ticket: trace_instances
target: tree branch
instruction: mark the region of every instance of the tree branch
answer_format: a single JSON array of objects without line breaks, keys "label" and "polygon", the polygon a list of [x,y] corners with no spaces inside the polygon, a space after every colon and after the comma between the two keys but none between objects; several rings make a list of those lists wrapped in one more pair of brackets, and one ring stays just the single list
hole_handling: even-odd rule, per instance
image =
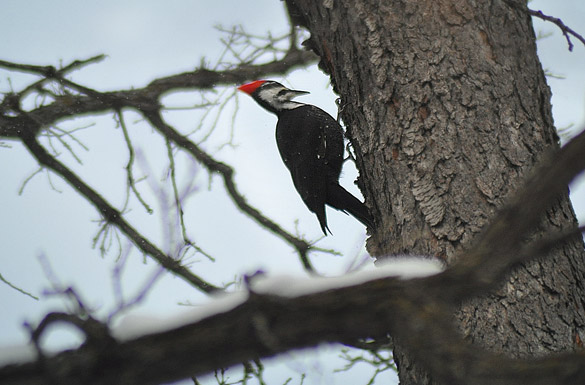
[{"label": "tree branch", "polygon": [[[464,341],[452,328],[450,311],[437,302],[437,297],[424,291],[416,280],[406,281],[390,278],[386,278],[362,284],[294,298],[279,297],[251,293],[247,301],[231,310],[175,329],[108,346],[106,352],[83,348],[45,359],[42,365],[35,363],[10,366],[0,369],[0,381],[13,384],[40,384],[51,378],[58,384],[155,384],[179,380],[252,359],[266,357],[297,348],[315,346],[320,343],[356,339],[362,337],[380,337],[389,332],[410,343],[419,358],[432,368],[437,378],[452,384],[512,384],[517,377],[530,384],[545,385],[582,383],[585,378],[585,354],[567,354],[535,360],[515,360],[481,350]],[[460,362],[473,362],[472,367],[460,368]]]},{"label": "tree branch", "polygon": [[233,176],[235,171],[231,167],[221,162],[215,160],[187,138],[176,131],[162,119],[159,109],[149,109],[143,108],[142,112],[152,125],[163,135],[188,152],[211,172],[220,174],[223,179],[225,188],[236,206],[262,226],[279,236],[292,246],[297,251],[306,271],[315,272],[308,258],[308,253],[312,248],[311,244],[302,239],[296,237],[287,232],[277,224],[260,213],[260,211],[248,204],[245,198],[238,192]]},{"label": "tree branch", "polygon": [[61,69],[57,69],[53,66],[42,66],[22,64],[1,60],[0,61],[0,67],[6,68],[19,71],[37,74],[47,78],[51,78],[57,76],[61,76],[73,70],[78,69],[86,65],[98,62],[104,59],[105,55],[101,54],[84,60],[76,60]]},{"label": "tree branch", "polygon": [[[311,52],[295,50],[290,51],[280,60],[260,65],[241,65],[227,71],[213,71],[205,69],[198,69],[193,71],[154,80],[147,86],[140,89],[109,92],[99,92],[67,80],[63,83],[68,86],[85,95],[62,95],[54,102],[48,105],[39,107],[27,112],[26,118],[22,113],[15,116],[0,115],[0,136],[9,139],[18,139],[22,130],[26,129],[27,123],[31,119],[38,123],[34,135],[43,127],[54,124],[59,121],[76,115],[100,113],[126,107],[139,109],[143,102],[151,106],[159,106],[158,100],[161,95],[171,92],[187,89],[211,89],[217,85],[239,84],[248,80],[275,74],[285,73],[296,67],[309,65],[316,60],[316,56]],[[20,103],[20,97],[15,101],[11,100],[11,104]],[[82,63],[92,60],[74,62]],[[72,65],[64,67],[69,69]]]},{"label": "tree branch", "polygon": [[52,170],[63,178],[83,196],[85,196],[97,209],[107,222],[111,223],[118,227],[135,245],[140,250],[154,259],[162,266],[172,273],[182,278],[195,287],[207,293],[216,292],[221,289],[207,282],[195,275],[178,261],[162,252],[154,245],[137,231],[127,222],[124,219],[121,213],[112,206],[94,190],[76,175],[46,151],[40,144],[35,136],[29,135],[22,135],[22,141],[35,159],[42,165]]},{"label": "tree branch", "polygon": [[567,41],[569,51],[572,51],[574,46],[570,38],[570,34],[575,37],[585,46],[585,38],[569,27],[565,25],[561,19],[546,15],[540,10],[536,11],[528,8],[528,13],[533,16],[537,17],[543,20],[551,22],[558,26],[561,30]]},{"label": "tree branch", "polygon": [[[446,296],[456,301],[460,301],[485,292],[493,288],[513,266],[535,256],[534,252],[547,252],[551,246],[546,241],[537,244],[537,248],[526,244],[525,240],[530,231],[536,227],[543,213],[561,193],[565,192],[570,181],[585,168],[585,126],[581,133],[564,146],[557,154],[545,156],[524,186],[490,223],[482,233],[471,250],[463,251],[465,257],[459,257],[442,279],[450,280],[452,284],[442,286]],[[567,234],[552,234],[551,238],[566,239]],[[568,233],[574,235],[578,232],[576,230]]]},{"label": "tree branch", "polygon": [[[34,362],[0,368],[0,380],[12,384],[41,384],[49,377],[61,384],[108,384],[116,381],[128,384],[155,384],[189,377],[260,357],[267,357],[293,349],[314,346],[320,343],[382,337],[389,333],[427,367],[436,380],[451,384],[470,384],[483,385],[528,383],[536,385],[569,385],[585,382],[585,353],[562,354],[535,359],[515,359],[481,349],[465,340],[453,327],[453,306],[460,300],[494,288],[512,266],[519,261],[542,256],[538,254],[527,256],[525,251],[536,250],[545,251],[547,247],[533,248],[529,245],[518,247],[512,246],[530,231],[551,202],[584,167],[585,131],[563,148],[534,174],[507,207],[495,219],[472,249],[467,252],[470,256],[440,274],[431,277],[407,280],[385,278],[293,298],[250,292],[248,300],[232,309],[175,329],[111,345],[106,352],[80,349],[43,360],[42,366]],[[558,239],[567,239],[563,233]]]},{"label": "tree branch", "polygon": [[571,35],[578,39],[585,46],[585,38],[581,35],[569,27],[565,25],[563,21],[559,18],[554,17],[546,15],[540,10],[536,11],[531,9],[526,6],[526,2],[521,2],[509,0],[504,0],[506,4],[527,14],[536,17],[545,21],[551,22],[556,25],[560,28],[567,41],[568,45],[568,49],[572,52],[574,46],[570,38],[570,34]]},{"label": "tree branch", "polygon": [[[305,269],[311,272],[315,272],[307,256],[312,248],[311,244],[290,234],[246,202],[242,194],[237,190],[233,177],[234,170],[225,164],[218,162],[188,139],[177,132],[160,118],[160,105],[158,101],[162,94],[183,89],[209,89],[220,84],[228,84],[241,83],[249,79],[276,73],[283,73],[297,66],[306,65],[315,60],[315,56],[311,53],[291,48],[282,59],[261,65],[242,64],[233,69],[222,71],[198,70],[155,80],[146,87],[141,89],[125,91],[107,92],[103,93],[77,84],[62,77],[62,71],[77,67],[81,63],[93,62],[102,56],[82,61],[77,61],[59,71],[54,71],[49,66],[32,66],[3,62],[10,68],[30,71],[55,78],[64,86],[81,93],[81,95],[67,95],[60,97],[50,105],[39,107],[29,112],[19,111],[17,116],[0,114],[0,137],[11,139],[21,139],[37,135],[43,127],[54,124],[60,120],[77,115],[113,111],[119,112],[124,107],[140,110],[158,130],[177,145],[190,153],[210,171],[221,175],[228,193],[238,208],[261,225],[283,239],[296,250]],[[20,99],[11,102],[19,107]],[[94,199],[87,197],[94,203]]]}]

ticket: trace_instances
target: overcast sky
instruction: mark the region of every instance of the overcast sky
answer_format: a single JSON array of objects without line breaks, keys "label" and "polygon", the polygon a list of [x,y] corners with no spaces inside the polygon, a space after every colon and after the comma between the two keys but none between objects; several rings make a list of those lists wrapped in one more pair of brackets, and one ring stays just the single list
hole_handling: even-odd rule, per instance
[{"label": "overcast sky", "polygon": [[[221,35],[213,26],[243,25],[250,33],[282,35],[288,32],[282,2],[276,0],[250,1],[104,1],[96,2],[3,0],[0,12],[0,59],[30,64],[58,65],[104,53],[108,59],[72,74],[73,80],[101,91],[144,86],[155,78],[192,70],[205,58],[207,63],[215,63],[222,52]],[[114,307],[113,267],[117,264],[115,255],[100,256],[99,250],[90,248],[98,229],[96,210],[59,178],[41,172],[28,183],[22,195],[17,194],[25,179],[39,168],[30,155],[16,142],[3,142],[11,148],[0,147],[0,213],[0,275],[38,297],[50,285],[39,258],[50,263],[56,277],[65,285],[73,285],[99,316],[106,316]],[[186,208],[187,227],[198,244],[218,259],[214,264],[201,255],[190,259],[194,272],[217,284],[227,283],[239,275],[262,269],[271,273],[304,274],[291,248],[255,225],[249,218],[239,215],[223,192],[222,181],[190,166],[188,157],[178,157],[184,166],[179,173],[180,187],[195,177],[198,189]],[[319,238],[319,223],[300,201],[279,158],[274,141],[275,117],[262,110],[249,98],[238,95],[239,110],[232,132],[231,117],[235,105],[229,104],[211,139],[203,145],[220,160],[237,165],[237,185],[251,203],[294,233],[297,229],[311,239]],[[127,151],[119,129],[109,114],[86,121],[64,123],[61,128],[76,128],[93,122],[94,126],[79,132],[78,137],[89,147],[89,151],[73,146],[84,164],[80,165],[62,149],[61,159],[119,208],[124,203]],[[585,47],[574,38],[574,52],[568,52],[566,41],[554,25],[535,21],[536,29],[553,35],[539,42],[539,54],[544,67],[565,79],[548,78],[553,92],[554,119],[558,127],[582,127],[585,123]],[[167,162],[165,145],[136,114],[124,114],[137,151],[136,174],[154,176],[140,185],[147,201],[157,208]],[[5,313],[0,318],[0,345],[22,344],[28,341],[21,322],[37,322],[48,311],[64,308],[63,301],[44,297],[37,302],[0,283],[0,298]],[[345,252],[344,258],[318,254],[312,259],[318,268],[331,274],[343,273],[363,248],[364,231],[361,223],[329,209],[330,226],[334,234],[319,245]],[[137,313],[162,318],[181,310],[177,303],[201,304],[206,300],[181,280],[166,275],[157,284]],[[304,384],[347,383],[350,378],[337,374],[331,382],[330,353],[319,359],[300,352],[274,369],[274,383],[282,383],[290,375],[297,384],[303,371],[312,371]],[[328,79],[314,67],[293,72],[285,84],[312,92],[302,100],[320,106],[335,116],[335,96],[328,88]],[[531,1],[530,7],[563,19],[570,26],[584,34],[585,3],[581,0],[543,1]],[[123,270],[123,287],[128,298],[157,272],[157,265],[132,252]],[[136,227],[164,248],[168,248],[168,229],[160,225],[160,215],[148,215],[136,203],[127,216]],[[186,134],[196,128],[201,114],[195,111],[169,112],[166,118]],[[35,77],[0,70],[0,91],[19,90]],[[585,189],[572,188],[577,217],[585,221]],[[201,101],[197,94],[185,93],[168,100],[174,105],[189,106]],[[345,170],[343,184],[350,189],[356,172]],[[67,339],[61,332],[50,335],[54,344]],[[235,147],[219,147],[232,136]],[[212,123],[211,117],[202,131]]]}]

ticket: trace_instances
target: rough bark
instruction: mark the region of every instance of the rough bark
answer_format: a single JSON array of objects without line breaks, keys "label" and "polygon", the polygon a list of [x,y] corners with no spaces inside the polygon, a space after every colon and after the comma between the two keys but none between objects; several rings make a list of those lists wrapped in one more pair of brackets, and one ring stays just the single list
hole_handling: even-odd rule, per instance
[{"label": "rough bark", "polygon": [[[550,92],[537,56],[532,23],[521,2],[448,0],[434,1],[403,0],[399,1],[361,0],[346,2],[293,0],[288,2],[294,19],[311,31],[311,40],[306,44],[320,55],[320,67],[330,75],[334,88],[341,96],[341,113],[356,152],[362,190],[378,224],[377,232],[368,240],[368,251],[379,259],[402,253],[434,255],[450,263],[457,257],[463,258],[476,237],[522,182],[542,155],[558,146],[551,113]],[[531,262],[517,268],[496,293],[469,301],[459,311],[460,329],[469,340],[484,347],[516,357],[539,356],[547,352],[571,351],[581,346],[585,331],[584,290],[583,283],[585,268],[582,240],[576,240],[554,250],[550,258]],[[532,238],[540,238],[547,232],[572,228],[576,221],[566,192],[550,209]],[[398,340],[396,353],[402,384],[421,384],[434,382],[409,358]]]}]

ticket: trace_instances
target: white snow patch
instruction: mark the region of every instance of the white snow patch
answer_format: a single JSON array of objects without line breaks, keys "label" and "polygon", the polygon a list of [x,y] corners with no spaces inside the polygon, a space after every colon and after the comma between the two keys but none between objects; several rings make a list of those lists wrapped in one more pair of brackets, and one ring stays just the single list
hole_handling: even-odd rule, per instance
[{"label": "white snow patch", "polygon": [[[284,276],[276,276],[272,277],[265,275],[258,276],[251,279],[251,288],[254,293],[276,295],[284,297],[295,297],[333,289],[357,285],[365,282],[388,277],[395,277],[401,279],[408,279],[424,277],[440,273],[444,270],[443,265],[438,260],[424,257],[403,256],[405,257],[393,257],[371,269],[333,278],[317,277],[312,278]],[[197,322],[214,315],[227,312],[244,303],[248,298],[248,291],[242,291],[211,297],[211,302],[166,318],[160,318],[152,316],[130,314],[124,317],[112,332],[115,338],[122,340],[127,340],[154,333],[159,333]]]},{"label": "white snow patch", "polygon": [[427,277],[444,271],[444,265],[437,259],[424,256],[396,256],[378,263],[374,269],[361,271],[338,277],[325,277],[299,278],[288,276],[262,276],[255,278],[252,282],[252,290],[259,294],[269,294],[287,297],[296,297],[333,289],[358,285],[373,280],[390,277],[402,279],[409,279]]},{"label": "white snow patch", "polygon": [[388,272],[391,277],[393,272],[395,272],[397,277],[404,280],[416,278],[422,278],[438,274],[444,271],[446,267],[445,264],[436,257],[428,256],[406,255],[400,255],[383,259],[375,264],[378,269],[383,269]]},{"label": "white snow patch", "polygon": [[[258,276],[251,280],[252,290],[259,294],[268,294],[286,297],[295,297],[333,289],[357,285],[374,280],[389,277],[395,277],[401,279],[408,279],[424,277],[440,273],[444,270],[442,263],[435,259],[424,257],[403,256],[390,258],[376,267],[339,277],[326,278],[326,277],[303,278],[287,276],[280,276],[270,277],[266,275]],[[211,302],[164,319],[150,315],[140,315],[132,314],[126,315],[112,331],[113,336],[121,341],[133,339],[145,335],[163,332],[200,321],[211,316],[227,312],[244,303],[249,296],[247,291],[224,294],[211,297]],[[0,347],[0,365],[33,361],[36,357],[36,353],[31,345]]]},{"label": "white snow patch", "polygon": [[144,335],[163,332],[194,323],[214,315],[227,312],[244,303],[248,297],[248,292],[237,292],[212,296],[209,303],[179,313],[171,317],[161,318],[155,316],[131,314],[126,315],[112,331],[113,336],[117,339],[123,341],[133,339]]}]

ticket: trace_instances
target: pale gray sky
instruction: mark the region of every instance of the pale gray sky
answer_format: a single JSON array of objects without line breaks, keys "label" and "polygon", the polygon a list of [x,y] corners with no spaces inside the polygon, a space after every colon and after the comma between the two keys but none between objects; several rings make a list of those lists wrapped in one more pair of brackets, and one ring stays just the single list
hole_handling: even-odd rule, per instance
[{"label": "pale gray sky", "polygon": [[[261,35],[270,30],[275,36],[288,32],[282,1],[270,0],[244,2],[240,0],[206,1],[118,1],[82,2],[73,0],[47,1],[3,0],[0,10],[0,58],[10,61],[44,65],[64,63],[102,53],[109,55],[105,61],[82,69],[72,76],[75,81],[102,91],[144,86],[154,78],[194,69],[204,56],[211,63],[221,54],[220,35],[212,26],[242,24],[250,32]],[[98,251],[90,248],[98,227],[92,220],[100,219],[93,207],[55,176],[50,179],[61,193],[51,190],[46,174],[36,175],[20,197],[18,191],[25,178],[39,168],[31,157],[17,142],[6,142],[11,148],[0,147],[0,198],[3,204],[0,219],[0,273],[15,284],[38,296],[49,285],[38,258],[43,254],[63,284],[72,285],[101,316],[109,313],[113,306],[112,270],[116,257],[101,258]],[[298,260],[290,248],[255,225],[250,219],[239,214],[224,193],[221,180],[214,178],[208,191],[208,175],[202,171],[197,174],[200,189],[186,207],[186,218],[192,237],[218,260],[214,264],[199,256],[192,260],[193,271],[218,284],[228,282],[238,275],[261,268],[271,273],[303,274]],[[275,118],[258,107],[250,98],[239,96],[240,109],[234,128],[234,141],[239,147],[217,149],[230,135],[231,108],[217,127],[215,141],[204,144],[218,159],[237,165],[237,185],[249,201],[294,233],[297,218],[299,231],[314,239],[320,235],[319,224],[299,199],[279,158],[274,141]],[[120,207],[124,199],[127,151],[111,115],[89,119],[96,125],[78,134],[90,151],[74,147],[84,162],[79,166],[65,151],[60,159],[82,175],[111,202]],[[554,25],[535,21],[536,28],[554,35],[539,42],[539,53],[544,66],[555,73],[565,76],[566,80],[548,79],[553,92],[554,117],[559,128],[574,124],[581,129],[585,123],[585,48],[574,38],[574,52],[568,52],[565,40]],[[63,309],[62,301],[44,298],[36,302],[0,283],[0,297],[4,312],[0,320],[0,346],[26,343],[27,336],[21,325],[23,321],[37,322],[47,311]],[[317,254],[313,259],[316,266],[331,273],[340,273],[346,269],[353,255],[360,252],[363,239],[363,226],[343,214],[328,210],[334,236],[323,241],[322,246],[338,249],[348,255],[340,258]],[[152,184],[161,184],[167,162],[164,144],[136,114],[126,113],[125,118],[140,156],[135,165],[137,174],[150,173]],[[296,376],[293,383],[298,383],[299,373],[312,369],[313,374],[304,384],[349,383],[347,375],[331,375],[331,358],[335,353],[324,354],[321,359],[301,352],[272,369],[273,383],[283,383],[288,376]],[[161,317],[178,311],[177,302],[201,303],[206,300],[179,279],[165,276],[150,294],[138,313]],[[320,106],[335,116],[334,95],[327,89],[328,79],[314,67],[296,71],[286,79],[295,88],[312,91],[303,100]],[[561,18],[571,27],[584,34],[585,3],[581,0],[554,2],[541,0],[531,2],[530,7]],[[124,288],[129,297],[158,267],[133,252],[124,271]],[[159,215],[148,215],[136,204],[127,216],[140,230],[164,247],[166,230],[161,228]],[[0,70],[0,90],[19,89],[35,77]],[[185,133],[194,129],[200,116],[197,112],[174,112],[166,117]],[[585,221],[585,189],[574,189],[575,207],[580,219]],[[196,94],[181,94],[175,103],[185,105],[198,103]],[[157,197],[144,182],[141,187],[148,201],[156,206]],[[182,157],[181,177],[189,177],[188,158]],[[345,171],[344,185],[352,187],[353,171]],[[63,334],[55,333],[51,337],[55,344],[64,339]],[[88,123],[75,121],[60,127],[77,127]],[[357,373],[351,382],[360,384],[362,374]]]}]

